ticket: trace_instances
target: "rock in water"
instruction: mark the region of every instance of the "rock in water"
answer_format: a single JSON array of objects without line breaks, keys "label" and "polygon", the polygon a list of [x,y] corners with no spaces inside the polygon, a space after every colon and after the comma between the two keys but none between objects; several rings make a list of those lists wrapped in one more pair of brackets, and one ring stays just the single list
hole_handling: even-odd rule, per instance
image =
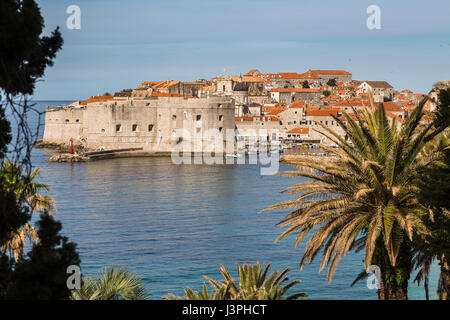
[{"label": "rock in water", "polygon": [[88,157],[77,154],[64,153],[62,154],[57,154],[50,157],[47,161],[50,162],[84,162],[92,160]]}]

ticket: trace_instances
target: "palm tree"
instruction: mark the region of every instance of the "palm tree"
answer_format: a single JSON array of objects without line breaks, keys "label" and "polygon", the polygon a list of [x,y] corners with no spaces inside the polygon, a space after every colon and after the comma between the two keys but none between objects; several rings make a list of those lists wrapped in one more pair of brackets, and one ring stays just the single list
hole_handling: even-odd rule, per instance
[{"label": "palm tree", "polygon": [[[218,290],[212,292],[208,292],[208,289],[206,283],[203,283],[202,287],[202,291],[195,291],[190,288],[186,288],[184,292],[184,298],[187,300],[227,300],[228,294],[227,288],[223,286]],[[172,294],[169,294],[163,297],[167,300],[183,300],[183,298]]]},{"label": "palm tree", "polygon": [[[39,193],[41,190],[50,191],[50,186],[35,181],[39,178],[40,168],[36,168],[29,174],[23,174],[19,165],[9,161],[5,161],[0,171],[5,191],[14,193],[17,200],[25,203],[29,206],[31,213],[48,211],[49,212],[56,212],[56,201],[49,195],[43,196]],[[16,261],[20,260],[23,256],[24,249],[26,245],[27,238],[35,244],[39,241],[36,229],[27,222],[23,227],[16,230],[11,234],[10,240],[5,243],[2,247],[4,253],[7,251],[14,256]]]},{"label": "palm tree", "polygon": [[281,208],[295,209],[280,222],[282,227],[288,227],[279,237],[277,241],[291,234],[296,234],[295,247],[311,232],[312,236],[306,244],[306,248],[300,263],[300,268],[309,263],[323,250],[321,270],[328,266],[328,281],[331,281],[340,260],[344,256],[351,250],[365,250],[364,263],[366,271],[370,265],[380,266],[382,277],[378,293],[379,299],[407,299],[407,289],[411,268],[411,242],[416,234],[424,234],[428,231],[421,218],[428,215],[428,211],[417,201],[416,190],[411,182],[415,174],[438,158],[442,150],[435,150],[426,156],[420,154],[425,144],[440,132],[431,124],[420,127],[425,97],[400,128],[395,117],[391,124],[381,103],[376,107],[370,95],[371,110],[365,109],[358,113],[352,106],[353,118],[344,111],[343,118],[333,117],[349,139],[345,140],[335,131],[319,123],[322,128],[319,132],[339,147],[338,149],[321,146],[335,157],[327,159],[313,159],[306,157],[286,157],[284,162],[292,165],[299,170],[282,173],[290,176],[310,178],[285,190],[292,194],[298,194],[296,199],[271,206],[265,210]]},{"label": "palm tree", "polygon": [[[239,280],[239,286],[223,265],[219,269],[225,280],[215,281],[206,276],[203,276],[210,284],[216,292],[209,293],[204,282],[202,292],[193,291],[189,288],[185,289],[185,299],[190,300],[293,300],[307,297],[307,294],[303,292],[297,292],[285,297],[284,296],[292,287],[301,282],[300,280],[296,280],[286,283],[289,279],[286,275],[291,269],[287,268],[281,272],[275,271],[268,275],[270,264],[266,266],[257,263],[254,265],[237,265]],[[164,297],[170,300],[182,298],[170,294]]]},{"label": "palm tree", "polygon": [[83,283],[80,289],[77,289],[72,292],[72,299],[75,300],[144,300],[148,298],[145,287],[141,279],[135,275],[130,273],[125,268],[114,266],[111,268],[102,270],[97,279],[93,278],[87,278]]}]

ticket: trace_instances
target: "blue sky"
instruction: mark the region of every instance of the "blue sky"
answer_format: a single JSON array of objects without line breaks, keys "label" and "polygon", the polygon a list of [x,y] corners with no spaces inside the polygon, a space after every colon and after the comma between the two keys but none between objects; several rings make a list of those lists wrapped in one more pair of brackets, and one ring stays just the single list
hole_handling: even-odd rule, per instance
[{"label": "blue sky", "polygon": [[[450,78],[450,0],[370,0],[320,0],[126,0],[38,0],[46,26],[46,34],[59,25],[65,42],[55,61],[55,65],[47,70],[44,80],[36,86],[35,100],[81,99],[107,91],[112,92],[125,88],[136,88],[140,82],[172,79],[186,81],[212,77],[224,73],[238,75],[254,68],[264,72],[304,72],[310,69],[344,69],[353,73],[353,78],[359,80],[387,80],[397,89],[409,89],[424,93],[428,92],[434,82]],[[67,7],[74,4],[81,8],[81,30],[70,30],[66,28]],[[366,26],[367,15],[366,10],[369,5],[378,5],[381,9],[381,30],[369,30]]]}]

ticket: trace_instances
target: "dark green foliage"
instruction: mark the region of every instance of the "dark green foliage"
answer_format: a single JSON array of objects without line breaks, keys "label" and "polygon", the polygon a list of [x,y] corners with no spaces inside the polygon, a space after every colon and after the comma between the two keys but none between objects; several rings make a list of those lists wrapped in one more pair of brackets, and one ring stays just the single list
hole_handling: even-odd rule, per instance
[{"label": "dark green foliage", "polygon": [[61,223],[54,220],[52,217],[45,213],[41,215],[40,219],[37,223],[40,242],[34,246],[26,259],[16,265],[11,286],[7,293],[7,299],[66,299],[70,298],[71,293],[66,284],[68,274],[66,273],[68,265],[80,265],[80,260],[77,252],[75,243],[69,242],[67,238],[59,234],[62,228]]},{"label": "dark green foliage", "polygon": [[440,90],[438,97],[440,102],[437,107],[436,114],[435,125],[438,127],[447,128],[450,124],[450,88],[448,88]]},{"label": "dark green foliage", "polygon": [[325,97],[327,97],[331,95],[331,92],[327,90],[325,90],[322,92]]},{"label": "dark green foliage", "polygon": [[76,300],[146,300],[149,296],[147,293],[142,279],[120,266],[112,266],[114,267],[102,270],[98,278],[87,278],[83,279],[83,283],[81,288],[73,291],[71,299]]},{"label": "dark green foliage", "polygon": [[[57,51],[61,49],[63,41],[58,28],[54,30],[50,36],[41,36],[44,26],[44,22],[39,8],[34,0],[0,0],[0,90],[6,103],[0,106],[0,164],[4,162],[7,145],[11,143],[11,129],[10,124],[5,115],[5,111],[8,106],[20,117],[24,116],[30,107],[27,103],[27,95],[31,95],[34,90],[36,81],[43,76],[46,67],[52,65]],[[26,298],[30,299],[67,298],[69,294],[65,283],[67,275],[65,267],[69,264],[78,264],[79,260],[73,243],[68,243],[67,239],[58,235],[61,226],[51,218],[43,216],[39,222],[40,234],[43,239],[39,245],[34,247],[27,259],[16,265],[4,252],[0,252],[0,298]],[[12,189],[0,178],[0,245],[10,238],[12,233],[29,221],[30,217],[29,211],[24,199],[19,199]],[[24,158],[19,164],[31,168],[29,154],[32,144],[32,135],[25,117],[23,122],[18,122],[19,135],[15,137],[17,154],[12,156]],[[28,153],[24,156],[20,154],[21,150]]]},{"label": "dark green foliage", "polygon": [[[440,279],[437,293],[440,299],[450,299],[450,281],[449,277],[450,273],[449,263],[450,255],[450,182],[450,150],[447,149],[442,152],[442,157],[432,165],[428,167],[419,174],[415,180],[415,184],[418,188],[418,200],[433,212],[432,216],[423,217],[425,224],[430,231],[429,235],[415,239],[414,244],[414,267],[419,270],[415,280],[419,285],[423,280],[427,298],[428,299],[429,294],[428,292],[429,274],[430,267],[433,261],[438,260],[440,267]],[[448,105],[444,108],[442,103],[437,110],[443,113],[436,118],[437,123],[437,127],[448,125],[442,115],[448,112]],[[437,143],[444,146],[448,144],[450,140],[444,133],[441,138]]]},{"label": "dark green foliage", "polygon": [[[286,268],[281,272],[277,271],[267,274],[271,264],[263,265],[258,262],[253,265],[247,264],[241,265],[237,265],[238,275],[238,282],[232,277],[226,267],[222,265],[219,269],[224,279],[219,281],[213,280],[207,276],[203,276],[210,284],[215,292],[209,292],[205,283],[203,284],[202,291],[198,292],[188,288],[185,289],[185,294],[184,299],[189,300],[292,300],[303,299],[309,296],[304,292],[293,292],[291,295],[287,296],[288,291],[301,282],[300,280],[289,281],[287,274],[292,268]],[[182,298],[170,294],[164,297],[169,300],[181,300]]]},{"label": "dark green foliage", "polygon": [[11,129],[10,124],[6,118],[5,113],[5,111],[2,105],[0,105],[0,159],[3,159],[7,150],[7,146],[11,141]]},{"label": "dark green foliage", "polygon": [[337,82],[336,79],[330,79],[329,81],[328,79],[327,85],[330,86],[334,87],[337,86]]},{"label": "dark green foliage", "polygon": [[302,85],[304,89],[305,88],[310,88],[308,81],[305,80]]},{"label": "dark green foliage", "polygon": [[418,180],[417,184],[420,190],[419,197],[420,202],[431,208],[437,209],[442,208],[450,209],[450,150],[445,150],[442,161],[439,162],[423,171]]},{"label": "dark green foliage", "polygon": [[34,0],[1,0],[0,6],[0,88],[13,96],[19,94],[32,94],[34,90],[36,80],[42,77],[47,66],[52,66],[56,53],[62,46],[63,40],[58,28],[52,32],[51,37],[41,36],[44,25],[44,21],[40,13],[40,10]]},{"label": "dark green foliage", "polygon": [[[30,218],[29,210],[24,206],[18,205],[15,194],[13,192],[9,192],[2,189],[0,189],[0,246],[2,246],[6,241],[10,239],[11,231],[19,228],[25,224]],[[1,177],[0,179],[0,187],[2,186]]]},{"label": "dark green foliage", "polygon": [[0,253],[0,300],[4,299],[6,294],[7,290],[11,283],[13,273],[12,271],[12,267],[14,263],[14,259],[10,258],[6,255]]},{"label": "dark green foliage", "polygon": [[389,260],[387,251],[382,239],[380,237],[377,242],[372,263],[380,267],[382,280],[380,285],[381,287],[378,292],[378,296],[383,299],[387,297],[394,300],[397,299],[402,299],[407,295],[408,287],[408,283],[412,269],[412,258],[411,241],[402,241],[397,258],[396,266],[392,266]]}]

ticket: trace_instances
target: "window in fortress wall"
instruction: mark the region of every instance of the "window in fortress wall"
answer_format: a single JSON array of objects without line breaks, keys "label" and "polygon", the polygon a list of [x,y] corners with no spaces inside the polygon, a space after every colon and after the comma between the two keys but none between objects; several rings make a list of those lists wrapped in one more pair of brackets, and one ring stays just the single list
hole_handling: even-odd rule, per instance
[{"label": "window in fortress wall", "polygon": [[137,124],[133,124],[132,127],[132,131],[134,132],[138,131],[138,125]]},{"label": "window in fortress wall", "polygon": [[148,126],[148,130],[150,133],[153,129],[154,124],[153,126],[153,124],[149,124]]},{"label": "window in fortress wall", "polygon": [[118,132],[122,131],[122,128],[120,124],[119,124],[117,125],[116,126],[116,132]]}]

